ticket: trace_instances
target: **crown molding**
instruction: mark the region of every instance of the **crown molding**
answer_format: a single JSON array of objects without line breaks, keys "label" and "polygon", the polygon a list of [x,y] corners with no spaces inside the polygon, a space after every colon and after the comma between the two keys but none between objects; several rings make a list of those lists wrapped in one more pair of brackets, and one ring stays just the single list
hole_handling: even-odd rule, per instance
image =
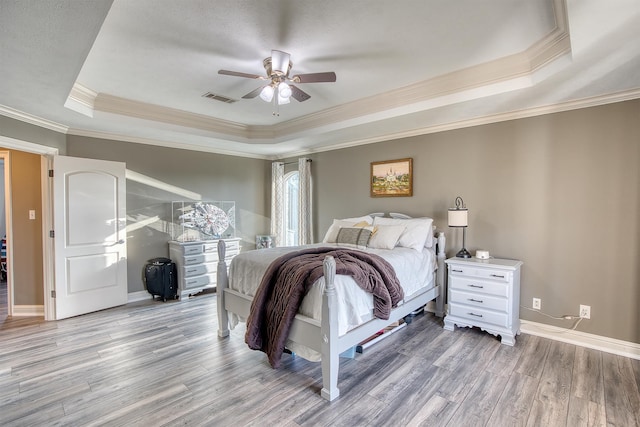
[{"label": "crown molding", "polygon": [[550,114],[586,108],[620,102],[628,101],[640,98],[640,87],[632,90],[586,98],[515,111],[493,114],[475,118],[434,125],[369,137],[312,149],[290,152],[285,155],[278,156],[275,160],[291,157],[307,155],[320,152],[330,151],[381,142],[406,138],[489,124]]},{"label": "crown molding", "polygon": [[67,133],[69,128],[67,126],[48,120],[13,109],[13,108],[2,105],[0,105],[0,114],[4,116],[24,122],[61,133]]},{"label": "crown molding", "polygon": [[95,100],[98,95],[98,93],[76,82],[73,86],[69,95],[64,105],[65,107],[89,117],[93,117],[93,113],[95,106]]},{"label": "crown molding", "polygon": [[166,141],[150,138],[134,137],[120,134],[81,129],[71,128],[67,133],[68,135],[81,136],[91,138],[112,140],[170,148],[225,155],[265,160],[270,160],[270,156],[244,152],[235,150],[230,150],[197,144],[193,144],[182,142]]},{"label": "crown molding", "polygon": [[193,128],[203,130],[209,132],[233,136],[240,138],[246,138],[249,126],[238,123],[217,119],[209,116],[191,113],[185,111],[136,101],[103,93],[99,93],[96,98],[94,104],[94,110],[113,114],[175,125],[188,128]]}]

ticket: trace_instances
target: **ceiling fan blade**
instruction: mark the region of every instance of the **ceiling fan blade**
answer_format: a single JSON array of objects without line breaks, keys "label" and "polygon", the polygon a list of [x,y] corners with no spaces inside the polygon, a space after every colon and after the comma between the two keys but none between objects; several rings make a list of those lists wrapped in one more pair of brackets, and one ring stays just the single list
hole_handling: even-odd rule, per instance
[{"label": "ceiling fan blade", "polygon": [[322,72],[320,73],[314,73],[295,75],[290,79],[296,83],[305,83],[328,82],[336,82],[336,76],[335,72]]},{"label": "ceiling fan blade", "polygon": [[293,85],[289,85],[291,89],[291,97],[292,97],[298,101],[301,102],[308,100],[311,96],[297,87]]},{"label": "ceiling fan blade", "polygon": [[271,67],[272,71],[276,71],[280,72],[284,75],[288,75],[290,60],[290,54],[282,51],[276,50],[271,50]]},{"label": "ceiling fan blade", "polygon": [[226,75],[240,77],[255,79],[266,79],[266,77],[254,74],[251,74],[233,71],[225,70],[219,70],[217,74]]},{"label": "ceiling fan blade", "polygon": [[250,99],[254,98],[259,95],[266,85],[259,87],[248,93],[241,98],[245,99]]}]

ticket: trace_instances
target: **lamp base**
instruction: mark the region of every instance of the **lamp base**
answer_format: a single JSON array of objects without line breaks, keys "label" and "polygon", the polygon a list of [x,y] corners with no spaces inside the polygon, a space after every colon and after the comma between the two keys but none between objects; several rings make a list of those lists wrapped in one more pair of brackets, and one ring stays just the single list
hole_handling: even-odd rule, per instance
[{"label": "lamp base", "polygon": [[465,258],[471,258],[471,254],[463,247],[456,255],[456,257]]}]

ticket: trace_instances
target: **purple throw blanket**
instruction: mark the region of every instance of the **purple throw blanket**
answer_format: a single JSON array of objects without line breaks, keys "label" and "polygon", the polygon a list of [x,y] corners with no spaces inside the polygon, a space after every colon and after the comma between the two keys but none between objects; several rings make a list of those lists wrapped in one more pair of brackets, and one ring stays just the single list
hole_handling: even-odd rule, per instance
[{"label": "purple throw blanket", "polygon": [[374,316],[385,320],[389,318],[391,310],[404,298],[403,290],[392,266],[385,260],[377,255],[355,250],[322,247],[301,250],[286,254],[273,261],[265,273],[252,303],[248,319],[245,341],[251,349],[260,350],[266,353],[272,367],[278,368],[293,319],[297,313],[303,298],[313,283],[323,275],[323,259],[330,254],[336,260],[336,274],[350,275],[360,287],[374,296]]}]

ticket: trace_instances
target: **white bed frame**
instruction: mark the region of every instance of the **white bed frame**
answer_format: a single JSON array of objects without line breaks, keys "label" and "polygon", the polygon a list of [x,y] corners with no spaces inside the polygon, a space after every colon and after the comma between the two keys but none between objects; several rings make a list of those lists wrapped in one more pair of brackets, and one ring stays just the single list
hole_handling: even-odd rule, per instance
[{"label": "white bed frame", "polygon": [[[339,366],[339,355],[357,345],[386,327],[410,314],[435,299],[435,314],[441,318],[444,314],[444,305],[445,239],[441,231],[438,235],[437,266],[433,286],[422,290],[398,307],[392,310],[389,320],[384,320],[375,318],[349,331],[342,336],[338,336],[337,312],[331,308],[337,305],[337,297],[334,283],[336,267],[334,258],[328,255],[324,261],[325,288],[322,300],[322,319],[319,321],[300,314],[296,314],[288,339],[308,347],[320,353],[323,383],[321,396],[331,402],[340,395],[337,385]],[[218,332],[219,337],[227,337],[229,333],[229,311],[245,319],[249,314],[252,298],[228,288],[228,277],[225,256],[226,251],[225,242],[221,239],[218,244],[217,290]]]}]

